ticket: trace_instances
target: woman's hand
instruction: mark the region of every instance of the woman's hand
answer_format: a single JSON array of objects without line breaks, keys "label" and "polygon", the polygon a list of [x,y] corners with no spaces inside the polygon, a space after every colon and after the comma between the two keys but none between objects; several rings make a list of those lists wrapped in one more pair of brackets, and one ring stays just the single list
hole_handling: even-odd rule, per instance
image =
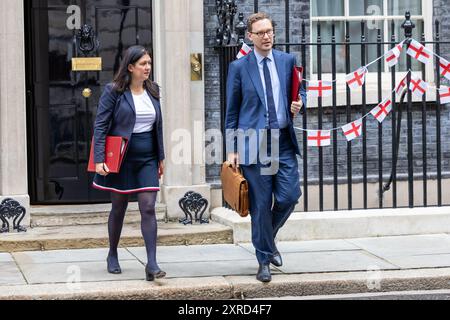
[{"label": "woman's hand", "polygon": [[96,173],[102,176],[107,176],[110,172],[110,171],[106,164],[104,163],[97,163],[96,166]]},{"label": "woman's hand", "polygon": [[159,177],[157,178],[161,179],[161,178],[164,174],[164,161],[160,161],[159,163],[158,172]]}]

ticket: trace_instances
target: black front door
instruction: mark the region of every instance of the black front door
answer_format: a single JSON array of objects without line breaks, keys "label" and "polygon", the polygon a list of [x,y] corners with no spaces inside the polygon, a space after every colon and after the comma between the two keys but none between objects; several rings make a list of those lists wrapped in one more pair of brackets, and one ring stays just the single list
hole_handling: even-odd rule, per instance
[{"label": "black front door", "polygon": [[[110,195],[91,188],[92,174],[86,172],[98,100],[105,85],[112,80],[114,74],[117,70],[124,50],[131,45],[140,44],[151,50],[152,36],[152,19],[151,0],[34,0],[26,2],[27,85],[27,94],[29,174],[30,195],[33,204],[91,203],[107,201]],[[102,57],[102,71],[87,71],[77,72],[72,70],[72,58],[83,56]],[[77,27],[89,25],[93,31],[95,48],[90,51],[80,50],[76,36],[78,32]],[[83,92],[91,94],[83,96]]]}]

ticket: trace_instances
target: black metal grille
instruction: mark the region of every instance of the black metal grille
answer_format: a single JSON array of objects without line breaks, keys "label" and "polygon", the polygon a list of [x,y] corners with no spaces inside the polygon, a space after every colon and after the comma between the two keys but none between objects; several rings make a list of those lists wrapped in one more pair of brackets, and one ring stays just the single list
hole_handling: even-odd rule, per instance
[{"label": "black metal grille", "polygon": [[[370,200],[378,197],[378,208],[387,207],[383,200],[386,192],[392,190],[392,208],[400,207],[399,194],[407,193],[408,197],[407,206],[411,208],[415,206],[430,206],[428,190],[432,183],[436,183],[437,201],[431,205],[442,206],[442,173],[441,116],[442,108],[437,91],[436,102],[428,102],[424,94],[422,101],[413,103],[410,89],[401,101],[406,99],[405,104],[396,102],[395,87],[399,80],[398,67],[390,68],[393,108],[390,118],[379,124],[377,130],[378,137],[376,154],[370,153],[367,138],[368,129],[365,117],[363,121],[362,148],[358,152],[362,152],[362,175],[355,178],[352,160],[354,150],[352,141],[343,146],[337,143],[337,131],[333,131],[331,152],[324,153],[324,149],[317,150],[318,164],[315,168],[310,165],[312,150],[307,145],[307,132],[299,133],[298,138],[302,145],[303,166],[302,184],[304,212],[310,210],[310,188],[312,184],[318,185],[319,211],[325,210],[324,204],[325,200],[324,186],[331,183],[333,187],[333,209],[338,210],[344,207],[349,210],[353,210],[354,196],[353,190],[355,182],[362,183],[362,209],[368,209]],[[290,53],[293,47],[301,49],[294,53],[302,63],[307,76],[307,55],[315,49],[317,53],[317,79],[322,80],[322,59],[331,59],[331,69],[332,79],[336,79],[337,71],[336,50],[340,46],[345,48],[345,69],[347,74],[351,72],[350,54],[359,50],[361,54],[361,67],[368,63],[366,56],[370,48],[376,47],[377,57],[383,56],[385,46],[392,48],[404,38],[396,39],[394,21],[391,22],[391,32],[390,41],[384,43],[380,29],[377,30],[377,38],[374,43],[367,40],[365,21],[361,23],[360,40],[350,39],[349,22],[345,22],[345,42],[336,41],[335,23],[332,23],[332,39],[322,39],[319,23],[313,41],[309,41],[304,20],[301,29],[301,39],[299,43],[289,42],[289,0],[285,0],[286,10],[285,43],[276,43],[277,48]],[[312,126],[308,121],[311,111],[307,110],[297,121],[296,125],[301,126],[305,129],[325,129],[346,124],[338,122],[337,87],[333,82],[332,107],[323,107],[322,98],[318,98],[317,123]],[[222,132],[224,132],[225,105],[226,97],[225,87],[229,64],[235,59],[240,47],[240,43],[222,44],[215,47],[220,57],[220,83]],[[436,20],[433,41],[426,42],[424,33],[419,40],[423,44],[431,44],[436,55],[440,55],[440,45],[449,43],[440,40],[440,23]],[[399,176],[397,170],[399,150],[404,147],[400,138],[406,135],[407,173]],[[377,73],[377,95],[380,103],[383,97],[382,92],[383,58],[372,66],[371,73]],[[368,162],[377,156],[377,177],[370,177],[371,181],[377,180],[377,194],[369,193],[369,173]],[[357,120],[352,115],[355,107],[352,103],[352,96],[347,85],[345,111],[347,123]],[[374,107],[366,102],[367,84],[364,84],[361,94],[360,114],[364,115]],[[434,57],[433,65],[435,74],[435,84],[438,89],[441,83],[438,58]],[[346,179],[343,178],[338,166],[340,154],[346,155]],[[343,182],[347,185],[346,206],[341,203],[340,193]],[[326,175],[324,157],[332,158],[332,174]],[[418,190],[413,188],[418,181],[423,187],[422,199],[415,199]],[[421,126],[413,124],[413,109],[420,113]],[[413,141],[413,130],[421,130],[421,141]],[[318,177],[315,182],[310,181],[309,173],[317,169]],[[399,180],[407,181],[407,190],[398,189]],[[414,160],[421,164],[421,172],[414,173]],[[323,48],[330,48],[331,56],[323,57]],[[407,54],[406,69],[411,70],[411,57]],[[427,81],[425,67],[422,63],[422,80]],[[389,119],[391,133],[383,132]],[[426,138],[431,135],[430,130],[435,131],[435,141]],[[427,121],[433,121],[436,128],[427,128]],[[324,116],[332,118],[332,123],[324,123]],[[430,157],[430,147],[436,152],[435,157]],[[387,143],[390,155],[383,154]],[[406,111],[406,123],[400,120]],[[255,1],[254,10],[258,12],[258,1]],[[416,152],[421,153],[421,157],[413,156]],[[411,32],[406,25],[405,33]],[[429,171],[429,166],[433,166],[433,172]],[[408,72],[408,86],[411,76]]]}]

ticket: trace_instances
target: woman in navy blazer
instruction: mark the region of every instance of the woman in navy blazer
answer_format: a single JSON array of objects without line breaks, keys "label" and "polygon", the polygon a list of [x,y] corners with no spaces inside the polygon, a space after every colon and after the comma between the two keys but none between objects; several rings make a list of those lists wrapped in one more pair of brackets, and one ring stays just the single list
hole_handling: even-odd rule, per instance
[{"label": "woman in navy blazer", "polygon": [[[156,259],[157,224],[155,209],[156,197],[159,190],[159,180],[164,171],[164,154],[162,120],[159,89],[158,85],[150,80],[151,66],[151,58],[149,53],[143,46],[133,46],[126,51],[117,74],[112,83],[107,85],[99,101],[94,131],[94,159],[96,166],[96,173],[92,187],[111,192],[112,209],[109,216],[108,227],[110,246],[107,262],[107,271],[114,274],[120,274],[121,270],[118,258],[118,246],[128,201],[128,194],[137,194],[141,216],[141,228],[147,252],[146,280],[151,281],[167,274],[159,268]],[[105,162],[105,141],[107,135],[116,136],[122,136],[128,140],[127,150],[119,173],[115,174],[111,173]]]}]

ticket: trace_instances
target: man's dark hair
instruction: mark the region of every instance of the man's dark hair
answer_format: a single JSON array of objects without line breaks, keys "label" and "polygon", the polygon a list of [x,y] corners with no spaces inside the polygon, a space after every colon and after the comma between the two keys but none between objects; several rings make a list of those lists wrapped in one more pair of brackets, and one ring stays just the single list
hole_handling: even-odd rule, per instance
[{"label": "man's dark hair", "polygon": [[262,12],[258,12],[258,13],[253,14],[248,18],[247,23],[247,28],[248,32],[252,32],[253,31],[252,28],[253,24],[261,20],[268,19],[271,23],[274,28],[274,23],[273,21],[267,13]]}]

